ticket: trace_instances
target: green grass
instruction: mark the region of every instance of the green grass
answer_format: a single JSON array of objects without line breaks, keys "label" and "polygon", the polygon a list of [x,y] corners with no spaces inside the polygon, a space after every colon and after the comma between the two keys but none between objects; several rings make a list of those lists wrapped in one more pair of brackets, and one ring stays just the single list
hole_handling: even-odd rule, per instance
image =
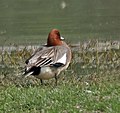
[{"label": "green grass", "polygon": [[[64,72],[62,72],[58,80],[58,86],[55,86],[55,81],[56,80],[52,79],[48,81],[44,81],[44,85],[40,85],[40,81],[34,77],[22,78],[20,72],[24,66],[23,63],[25,59],[29,57],[32,51],[24,49],[20,51],[14,51],[9,55],[6,51],[3,56],[3,60],[0,64],[1,64],[0,73],[0,113],[81,113],[119,113],[120,109],[120,54],[120,50],[109,50],[106,52],[93,52],[91,53],[84,50],[82,53],[78,51],[73,53],[73,58],[71,64],[68,69]],[[91,59],[94,58],[93,62]]]},{"label": "green grass", "polygon": [[20,113],[27,112],[39,112],[49,112],[53,113],[60,112],[72,112],[70,113],[77,112],[103,112],[114,113],[118,113],[120,109],[120,90],[119,77],[119,73],[112,75],[114,74],[105,74],[104,72],[104,76],[99,75],[98,74],[96,78],[93,74],[88,77],[84,78],[79,81],[74,77],[65,77],[66,80],[61,80],[60,78],[59,85],[55,87],[54,88],[54,84],[50,84],[41,86],[42,85],[37,85],[21,86],[17,86],[14,84],[10,85],[6,87],[1,87],[0,98],[0,108],[1,112],[10,112],[15,113],[22,112]]}]

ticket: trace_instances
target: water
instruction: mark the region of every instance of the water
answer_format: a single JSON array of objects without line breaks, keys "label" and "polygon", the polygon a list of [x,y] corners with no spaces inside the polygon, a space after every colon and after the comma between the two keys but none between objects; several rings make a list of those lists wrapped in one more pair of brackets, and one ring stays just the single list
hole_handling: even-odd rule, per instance
[{"label": "water", "polygon": [[36,44],[40,43],[45,42],[46,39],[49,32],[52,28],[56,28],[60,30],[63,37],[65,37],[69,43],[70,42],[75,43],[82,40],[97,39],[116,39],[120,39],[120,1],[118,0],[51,0],[53,1],[47,0],[0,0],[0,45],[5,44],[15,43],[19,44],[36,43]]}]

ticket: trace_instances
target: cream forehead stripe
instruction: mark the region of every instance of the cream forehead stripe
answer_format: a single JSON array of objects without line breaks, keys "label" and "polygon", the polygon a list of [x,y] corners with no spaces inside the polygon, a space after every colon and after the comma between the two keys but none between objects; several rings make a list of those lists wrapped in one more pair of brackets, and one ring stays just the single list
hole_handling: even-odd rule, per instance
[{"label": "cream forehead stripe", "polygon": [[60,37],[61,40],[64,40],[64,37]]},{"label": "cream forehead stripe", "polygon": [[66,52],[57,62],[61,63],[66,64]]}]

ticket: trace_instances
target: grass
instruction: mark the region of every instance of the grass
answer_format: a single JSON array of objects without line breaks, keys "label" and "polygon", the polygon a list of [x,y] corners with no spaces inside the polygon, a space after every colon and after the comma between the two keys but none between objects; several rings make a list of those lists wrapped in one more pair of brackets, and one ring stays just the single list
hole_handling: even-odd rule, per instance
[{"label": "grass", "polygon": [[55,80],[53,79],[46,81],[44,85],[40,85],[40,81],[34,77],[30,77],[23,79],[20,72],[24,66],[23,63],[25,59],[29,57],[33,50],[28,50],[25,48],[19,51],[16,50],[9,53],[6,51],[3,55],[3,60],[1,60],[0,83],[0,113],[38,113],[81,113],[119,113],[120,109],[120,82],[119,84],[120,78],[120,50],[112,50],[112,49],[102,52],[97,51],[91,52],[83,48],[82,50],[78,51],[73,51],[73,58],[70,66],[67,71],[61,73],[60,77],[58,81],[58,86],[55,86]]},{"label": "grass", "polygon": [[109,74],[109,78],[107,74],[104,74],[104,76],[100,77],[95,78],[95,75],[92,75],[79,81],[77,79],[73,78],[71,78],[75,80],[67,79],[69,80],[61,80],[59,81],[59,85],[56,87],[50,84],[45,86],[34,85],[24,86],[17,86],[14,84],[3,88],[1,88],[0,96],[1,95],[0,101],[1,99],[1,104],[0,108],[1,112],[22,112],[37,112],[50,112],[54,113],[59,112],[106,112],[116,113],[119,112],[120,108],[120,97],[119,77],[119,73],[114,76]]}]

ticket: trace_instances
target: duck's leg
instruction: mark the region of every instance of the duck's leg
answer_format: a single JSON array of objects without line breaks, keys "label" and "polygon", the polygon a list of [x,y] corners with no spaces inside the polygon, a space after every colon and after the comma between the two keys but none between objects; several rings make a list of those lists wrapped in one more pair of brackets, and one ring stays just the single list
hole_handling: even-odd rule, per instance
[{"label": "duck's leg", "polygon": [[43,81],[44,80],[40,79],[41,83],[41,85],[43,85]]},{"label": "duck's leg", "polygon": [[57,87],[57,81],[58,79],[57,74],[55,74],[55,84]]}]

